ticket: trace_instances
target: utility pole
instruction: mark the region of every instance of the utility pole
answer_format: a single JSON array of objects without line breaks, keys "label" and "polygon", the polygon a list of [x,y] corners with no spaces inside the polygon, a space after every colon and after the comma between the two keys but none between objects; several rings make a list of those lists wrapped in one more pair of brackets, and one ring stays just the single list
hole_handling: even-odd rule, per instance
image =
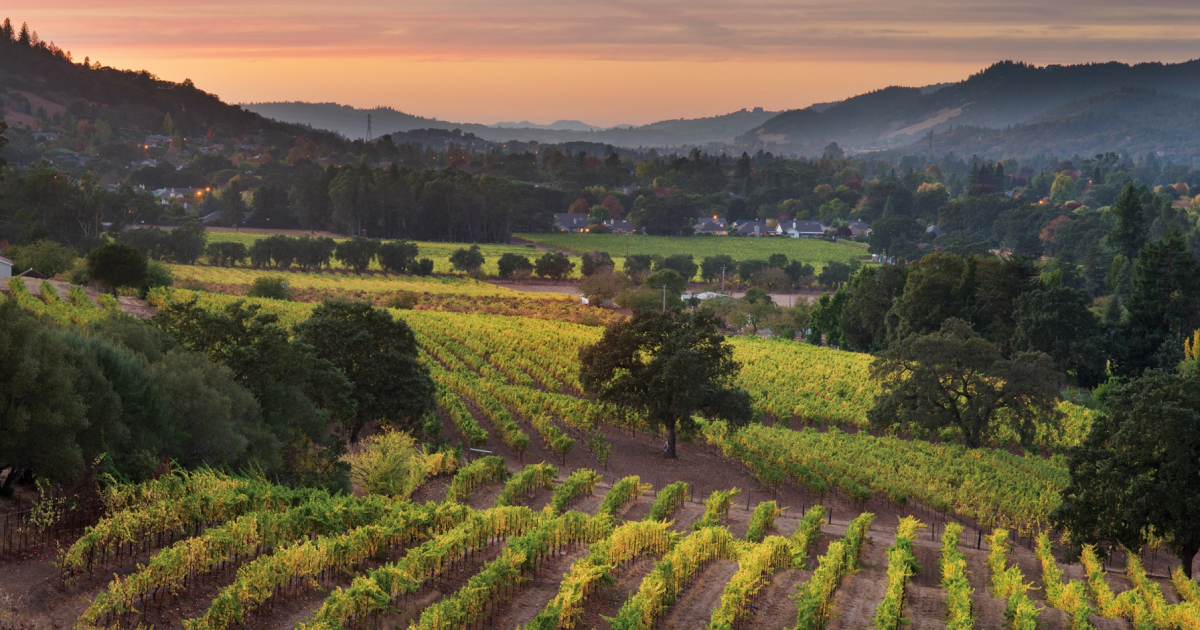
[{"label": "utility pole", "polygon": [[669,285],[662,285],[663,294],[662,299],[662,312],[665,313],[666,301],[666,290]]},{"label": "utility pole", "polygon": [[721,285],[721,292],[725,294],[725,280],[726,266],[724,265],[722,266]]},{"label": "utility pole", "polygon": [[369,112],[367,115],[367,141],[370,142],[372,141],[372,116]]}]

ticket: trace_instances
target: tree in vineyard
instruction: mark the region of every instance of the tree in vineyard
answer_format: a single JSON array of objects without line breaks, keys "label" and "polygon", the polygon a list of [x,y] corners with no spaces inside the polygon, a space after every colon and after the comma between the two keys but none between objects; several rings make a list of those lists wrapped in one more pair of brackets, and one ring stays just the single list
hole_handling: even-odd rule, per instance
[{"label": "tree in vineyard", "polygon": [[434,407],[434,386],[427,369],[418,363],[416,339],[406,323],[395,319],[385,310],[373,308],[370,304],[339,301],[328,301],[315,308],[310,318],[295,328],[296,338],[314,347],[318,357],[329,361],[344,372],[350,382],[356,410],[345,422],[351,441],[356,441],[360,429],[369,422],[378,422],[411,431],[421,427],[423,416]]},{"label": "tree in vineyard", "polygon": [[745,424],[751,417],[750,399],[747,393],[733,384],[739,368],[714,316],[701,312],[668,311],[664,313],[639,312],[629,319],[609,326],[600,341],[580,351],[580,381],[587,393],[607,402],[633,407],[643,411],[650,425],[666,432],[665,456],[676,458],[676,436],[679,429],[690,430],[693,426],[692,415],[699,413],[724,419],[735,425]]},{"label": "tree in vineyard", "polygon": [[1051,519],[1055,527],[1071,531],[1072,540],[1085,544],[1107,539],[1134,550],[1144,546],[1150,533],[1166,541],[1182,561],[1185,573],[1191,577],[1194,558],[1200,550],[1200,462],[1200,377],[1152,371],[1142,378],[1110,390],[1104,398],[1109,412],[1097,418],[1085,443],[1071,451],[1068,465],[1071,481]]},{"label": "tree in vineyard", "polygon": [[1039,418],[1055,416],[1059,385],[1064,378],[1055,371],[1052,360],[1041,352],[1016,352],[1011,359],[1004,358],[997,347],[974,332],[966,322],[952,317],[944,323],[940,331],[924,335],[911,335],[879,356],[871,367],[872,376],[881,382],[884,390],[868,414],[872,426],[882,429],[897,427],[933,432],[949,429],[959,431],[966,446],[977,449],[996,439],[1010,428],[1024,446],[1032,443]]}]

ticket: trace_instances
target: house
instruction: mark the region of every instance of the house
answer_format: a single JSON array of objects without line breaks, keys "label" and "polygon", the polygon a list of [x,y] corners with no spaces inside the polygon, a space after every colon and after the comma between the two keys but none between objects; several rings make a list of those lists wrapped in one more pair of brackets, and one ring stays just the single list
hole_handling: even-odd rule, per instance
[{"label": "house", "polygon": [[724,220],[718,217],[706,218],[699,219],[693,228],[695,234],[726,235],[729,233],[729,226]]},{"label": "house", "polygon": [[935,225],[931,225],[927,227],[926,232],[936,238],[945,234],[945,231]]},{"label": "house", "polygon": [[158,134],[146,136],[143,140],[143,145],[146,147],[160,147],[167,143],[169,143],[171,139],[169,136],[159,135]]},{"label": "house", "polygon": [[776,229],[777,234],[788,236],[792,238],[820,238],[824,236],[825,230],[825,226],[819,222],[815,221],[805,221],[789,220],[787,221],[780,221]]},{"label": "house", "polygon": [[59,134],[55,132],[35,132],[31,134],[34,139],[40,142],[44,141],[47,142],[54,142],[58,140]]},{"label": "house", "polygon": [[586,232],[590,224],[588,215],[580,213],[554,213],[554,224],[556,229],[569,232],[577,232],[581,233]]},{"label": "house", "polygon": [[754,236],[756,237],[770,235],[775,233],[764,223],[757,220],[750,220],[735,224],[739,234],[747,236]]},{"label": "house", "polygon": [[849,228],[853,237],[857,237],[867,235],[868,237],[871,231],[868,225],[862,221],[853,221],[845,226]]},{"label": "house", "polygon": [[13,270],[14,264],[12,260],[0,256],[0,277],[11,277],[13,274]]},{"label": "house", "polygon": [[612,233],[617,234],[632,234],[636,232],[634,225],[629,221],[621,219],[615,219],[613,220],[606,221],[602,224],[609,228]]},{"label": "house", "polygon": [[679,297],[685,302],[694,299],[700,301],[717,298],[724,298],[729,297],[729,294],[710,291],[693,294],[683,294]]}]

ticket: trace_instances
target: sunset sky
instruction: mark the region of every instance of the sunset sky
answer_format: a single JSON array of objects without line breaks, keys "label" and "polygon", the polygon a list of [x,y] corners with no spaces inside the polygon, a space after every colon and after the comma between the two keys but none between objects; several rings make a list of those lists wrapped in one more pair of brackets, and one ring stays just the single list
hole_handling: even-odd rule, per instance
[{"label": "sunset sky", "polygon": [[28,22],[41,38],[106,65],[147,70],[172,81],[187,79],[231,102],[286,100],[331,101],[364,107],[389,106],[418,115],[463,122],[576,119],[606,125],[714,115],[744,108],[793,109],[890,85],[921,85],[961,79],[1002,58],[1043,64],[1100,61],[1182,61],[1200,56],[1200,3],[1193,0],[987,0],[485,0],[331,1],[303,0],[7,0],[2,11],[17,24]]}]

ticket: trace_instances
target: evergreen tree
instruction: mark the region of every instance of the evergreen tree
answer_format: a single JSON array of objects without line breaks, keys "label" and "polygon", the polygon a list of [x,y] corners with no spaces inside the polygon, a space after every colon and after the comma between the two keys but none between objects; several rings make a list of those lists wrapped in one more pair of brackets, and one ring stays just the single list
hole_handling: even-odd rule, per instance
[{"label": "evergreen tree", "polygon": [[1127,184],[1116,199],[1112,207],[1113,227],[1108,236],[1108,244],[1125,256],[1127,260],[1133,260],[1145,244],[1147,237],[1147,226],[1142,200],[1145,191],[1139,189],[1132,184]]},{"label": "evergreen tree", "polygon": [[1173,367],[1178,361],[1183,339],[1200,326],[1200,266],[1180,235],[1173,233],[1161,241],[1149,244],[1140,253],[1134,268],[1131,299],[1128,303],[1129,320],[1126,327],[1130,350],[1129,364],[1126,372],[1137,373],[1148,367]]}]

